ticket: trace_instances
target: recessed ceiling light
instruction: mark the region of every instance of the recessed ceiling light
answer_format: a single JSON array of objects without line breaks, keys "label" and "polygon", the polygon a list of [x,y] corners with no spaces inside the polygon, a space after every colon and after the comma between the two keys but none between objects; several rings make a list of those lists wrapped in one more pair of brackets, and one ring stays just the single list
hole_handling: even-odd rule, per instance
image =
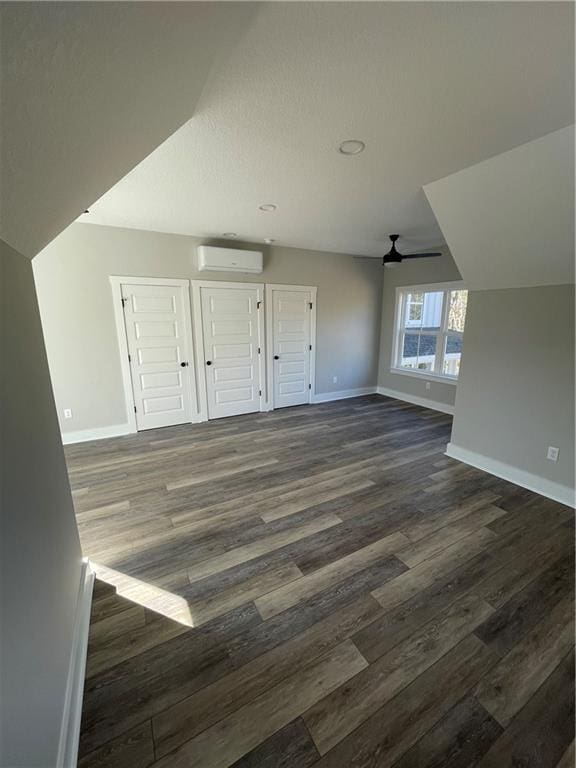
[{"label": "recessed ceiling light", "polygon": [[271,244],[275,242],[275,239],[273,238],[265,238],[264,242],[267,244]]},{"label": "recessed ceiling light", "polygon": [[277,205],[273,204],[264,204],[259,206],[259,210],[265,212],[273,212],[277,210]]},{"label": "recessed ceiling light", "polygon": [[360,153],[364,150],[366,145],[363,141],[359,140],[347,140],[342,142],[338,150],[341,154],[350,155],[355,155]]},{"label": "recessed ceiling light", "polygon": [[222,237],[229,238],[233,238],[237,237],[237,233],[231,232],[226,232],[222,234]]}]

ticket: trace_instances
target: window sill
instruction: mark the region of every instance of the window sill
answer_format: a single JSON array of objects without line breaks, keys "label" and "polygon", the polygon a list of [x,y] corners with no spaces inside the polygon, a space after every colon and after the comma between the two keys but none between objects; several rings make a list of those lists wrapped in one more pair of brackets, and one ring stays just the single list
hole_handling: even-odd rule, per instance
[{"label": "window sill", "polygon": [[455,386],[458,382],[458,379],[453,377],[443,376],[428,372],[418,372],[415,370],[408,370],[396,368],[390,368],[390,373],[408,377],[433,381]]}]

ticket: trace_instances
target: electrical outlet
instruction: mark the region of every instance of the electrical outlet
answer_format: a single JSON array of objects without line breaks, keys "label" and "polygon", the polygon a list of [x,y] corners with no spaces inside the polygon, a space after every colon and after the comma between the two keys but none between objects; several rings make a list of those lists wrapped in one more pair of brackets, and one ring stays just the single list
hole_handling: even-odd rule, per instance
[{"label": "electrical outlet", "polygon": [[430,390],[431,386],[431,383],[427,381],[425,386],[426,390]]},{"label": "electrical outlet", "polygon": [[70,409],[64,409],[64,418],[67,419],[71,419],[72,417],[72,410]]},{"label": "electrical outlet", "polygon": [[559,448],[553,446],[549,446],[547,452],[547,459],[553,462],[557,462],[559,455]]},{"label": "electrical outlet", "polygon": [[338,383],[338,378],[337,376],[333,376],[333,383]]}]

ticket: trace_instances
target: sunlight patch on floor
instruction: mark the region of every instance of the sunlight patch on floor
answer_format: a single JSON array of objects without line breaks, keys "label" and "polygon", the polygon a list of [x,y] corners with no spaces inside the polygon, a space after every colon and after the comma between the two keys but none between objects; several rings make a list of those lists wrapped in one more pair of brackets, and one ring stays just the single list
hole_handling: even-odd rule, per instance
[{"label": "sunlight patch on floor", "polygon": [[194,625],[191,609],[186,599],[161,588],[100,564],[90,561],[91,568],[95,573],[97,578],[115,587],[118,594],[123,597],[146,608],[189,627],[193,627]]}]

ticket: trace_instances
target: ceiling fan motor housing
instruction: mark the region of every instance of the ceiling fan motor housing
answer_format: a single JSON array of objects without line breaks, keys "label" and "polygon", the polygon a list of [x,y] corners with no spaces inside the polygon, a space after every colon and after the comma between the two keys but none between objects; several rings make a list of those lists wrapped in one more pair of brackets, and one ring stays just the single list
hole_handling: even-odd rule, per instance
[{"label": "ceiling fan motor housing", "polygon": [[399,234],[390,234],[389,238],[392,244],[390,251],[384,255],[382,264],[385,266],[392,266],[401,263],[403,259],[425,258],[430,257],[437,257],[443,254],[440,252],[431,252],[407,254],[403,255],[397,251],[395,244],[399,237]]},{"label": "ceiling fan motor housing", "polygon": [[398,234],[392,234],[388,236],[392,243],[392,246],[389,252],[384,256],[383,263],[384,265],[389,264],[394,264],[402,262],[402,256],[396,249],[395,243],[399,236]]}]

